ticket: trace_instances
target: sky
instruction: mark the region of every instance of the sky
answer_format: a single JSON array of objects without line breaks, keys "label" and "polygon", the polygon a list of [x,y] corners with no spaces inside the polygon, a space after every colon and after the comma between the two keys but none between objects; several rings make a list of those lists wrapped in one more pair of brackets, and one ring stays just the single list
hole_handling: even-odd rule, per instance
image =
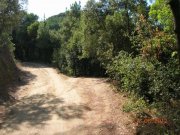
[{"label": "sky", "polygon": [[51,16],[56,15],[60,13],[65,11],[67,7],[69,10],[70,5],[76,1],[80,1],[82,6],[83,7],[86,3],[89,0],[28,0],[28,2],[27,9],[28,13],[33,13],[39,16],[40,21],[41,20],[44,18],[44,13],[46,18],[47,18]]}]

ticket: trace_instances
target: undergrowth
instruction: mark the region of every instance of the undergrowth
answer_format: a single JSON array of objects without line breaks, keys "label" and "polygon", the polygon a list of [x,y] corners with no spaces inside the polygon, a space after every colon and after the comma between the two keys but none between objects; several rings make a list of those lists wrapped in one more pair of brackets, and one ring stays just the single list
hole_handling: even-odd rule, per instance
[{"label": "undergrowth", "polygon": [[[117,81],[118,87],[122,89],[125,92],[129,94],[130,100],[124,105],[123,110],[126,112],[131,112],[135,114],[137,119],[140,119],[141,123],[138,123],[139,127],[143,126],[147,126],[152,127],[148,124],[156,125],[152,129],[159,134],[166,134],[170,135],[176,134],[180,134],[180,92],[180,67],[176,58],[171,58],[167,63],[163,63],[155,59],[147,59],[140,56],[134,56],[123,51],[121,51],[118,56],[115,57],[112,61],[107,67],[107,72],[112,79]],[[149,123],[143,123],[142,121],[148,119]],[[164,120],[162,123],[162,119]]]},{"label": "undergrowth", "polygon": [[133,94],[129,94],[128,99],[123,106],[123,111],[129,113],[131,113],[133,118],[137,125],[137,134],[141,134],[166,135],[179,135],[180,131],[180,101],[173,101],[170,103],[163,102],[159,102],[149,103],[142,98],[138,97],[138,96]]}]

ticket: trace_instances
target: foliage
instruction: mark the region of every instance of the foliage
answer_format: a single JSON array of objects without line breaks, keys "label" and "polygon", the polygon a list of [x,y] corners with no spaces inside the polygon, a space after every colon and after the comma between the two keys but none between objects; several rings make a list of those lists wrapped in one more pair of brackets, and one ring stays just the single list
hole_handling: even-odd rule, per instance
[{"label": "foliage", "polygon": [[0,3],[0,38],[1,36],[0,40],[0,44],[2,45],[4,40],[5,40],[6,33],[8,34],[10,33],[13,26],[15,26],[19,18],[20,12],[20,6],[17,0],[7,1],[9,0],[2,0]]},{"label": "foliage", "polygon": [[33,25],[36,21],[37,23],[38,16],[34,14],[29,14],[25,12],[24,11],[22,17],[20,21],[20,25],[14,29],[12,35],[13,39],[13,43],[14,43],[16,48],[15,53],[16,58],[23,60],[32,59],[32,53],[30,51],[34,50],[34,43],[36,38],[35,36],[37,35],[32,35],[37,33],[32,29],[36,30],[37,28],[37,24]]},{"label": "foliage", "polygon": [[[76,2],[72,5],[71,6],[71,10],[66,12],[64,17],[59,25],[60,25],[61,29],[57,32],[53,34],[56,34],[58,39],[59,37],[60,39],[60,43],[59,48],[56,48],[53,55],[53,63],[59,67],[62,73],[63,72],[71,75],[76,74],[76,69],[78,57],[78,51],[76,41],[77,41],[76,38],[75,31],[78,27],[80,20],[80,13],[81,5]],[[58,34],[60,35],[57,35]]]},{"label": "foliage", "polygon": [[60,23],[65,16],[65,13],[60,13],[60,14],[53,16],[49,17],[46,21],[46,25],[48,25],[49,29],[54,30],[60,29],[61,26],[59,25],[59,21]]},{"label": "foliage", "polygon": [[35,41],[37,37],[38,32],[37,34],[37,32],[39,27],[39,22],[35,21],[35,22],[28,26],[27,28],[27,32],[30,37],[31,35],[31,39]]},{"label": "foliage", "polygon": [[21,15],[22,11],[21,11],[22,9],[20,3],[19,5],[19,0],[12,0],[10,1],[6,0],[2,0],[0,3],[0,47],[4,45],[9,47],[10,50],[13,56],[13,54],[14,48],[12,43],[11,42],[12,39],[10,35],[12,31],[13,27],[15,27],[19,21],[19,19]]},{"label": "foliage", "polygon": [[111,75],[114,79],[119,80],[120,80],[120,83],[123,88],[128,91],[134,92],[147,98],[150,100],[149,90],[149,85],[151,85],[150,80],[150,74],[154,69],[154,68],[153,64],[145,60],[144,61],[141,57],[131,58],[133,57],[129,54],[125,52],[120,52],[120,54],[112,60],[112,63],[107,66],[107,73]]},{"label": "foliage", "polygon": [[133,48],[136,50],[134,54],[138,53],[144,57],[149,58],[154,58],[164,63],[166,63],[169,58],[170,60],[172,53],[177,51],[175,35],[167,32],[162,31],[158,28],[153,28],[153,27],[149,21],[142,15],[139,16],[139,21],[137,22],[137,26],[135,30],[133,35],[131,37],[131,41],[133,44]]},{"label": "foliage", "polygon": [[118,80],[123,89],[133,92],[143,97],[149,101],[149,102],[158,101],[167,101],[171,99],[178,99],[180,96],[178,93],[179,89],[180,80],[179,75],[180,77],[180,69],[178,66],[177,62],[171,62],[171,61],[166,65],[164,65],[157,61],[155,62],[147,61],[147,59],[143,59],[142,57],[137,57],[133,58],[132,55],[128,54],[125,52],[120,52],[120,54],[112,60],[112,64],[111,62],[107,67],[107,72],[113,79]]},{"label": "foliage", "polygon": [[[1,0],[0,3],[0,98],[8,98],[9,96],[8,91],[9,90],[5,89],[10,83],[16,79],[17,79],[16,68],[15,63],[13,57],[14,45],[12,42],[12,38],[11,36],[12,30],[18,23],[20,19],[22,11],[21,3],[20,5],[20,0]],[[26,2],[22,0],[21,2]]]},{"label": "foliage", "polygon": [[25,0],[12,0],[10,1],[6,0],[2,0],[0,3],[0,47],[5,46],[7,46],[9,49],[12,56],[13,58],[14,45],[11,41],[12,39],[11,34],[12,30],[18,23],[20,19],[22,12],[22,4],[21,6],[20,2],[25,4]]},{"label": "foliage", "polygon": [[165,0],[156,0],[152,5],[150,9],[150,10],[149,14],[152,19],[154,22],[154,24],[164,29],[164,31],[173,33],[174,29],[173,25],[174,27],[173,15],[171,11],[170,6],[166,3],[169,1]]},{"label": "foliage", "polygon": [[124,103],[123,110],[125,112],[131,112],[140,113],[144,111],[147,107],[147,103],[141,98],[140,97],[137,101],[136,99],[128,101],[125,105]]}]

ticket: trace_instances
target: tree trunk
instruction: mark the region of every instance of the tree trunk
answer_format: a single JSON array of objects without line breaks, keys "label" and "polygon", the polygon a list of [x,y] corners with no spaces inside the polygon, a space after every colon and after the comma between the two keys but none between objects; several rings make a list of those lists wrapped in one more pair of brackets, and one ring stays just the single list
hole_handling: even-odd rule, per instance
[{"label": "tree trunk", "polygon": [[175,32],[177,36],[177,41],[178,49],[179,63],[180,65],[180,0],[172,0],[169,2],[173,15],[174,15],[175,27]]}]

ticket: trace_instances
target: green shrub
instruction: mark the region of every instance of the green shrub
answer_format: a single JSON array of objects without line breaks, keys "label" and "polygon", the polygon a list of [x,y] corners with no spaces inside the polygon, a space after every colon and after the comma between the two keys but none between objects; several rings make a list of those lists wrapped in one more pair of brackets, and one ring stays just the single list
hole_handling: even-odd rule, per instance
[{"label": "green shrub", "polygon": [[154,71],[154,66],[153,64],[142,59],[142,57],[140,57],[132,58],[132,56],[123,51],[121,52],[120,52],[118,56],[113,59],[112,63],[108,65],[107,69],[107,73],[114,79],[119,81],[122,88],[127,91],[134,92],[144,97],[148,97],[149,95],[149,90],[151,83],[150,73]]},{"label": "green shrub", "polygon": [[147,100],[151,102],[156,101],[169,101],[172,99],[178,99],[180,95],[179,96],[180,86],[180,69],[178,65],[178,62],[174,60],[169,61],[169,63],[165,65],[157,61],[151,61],[146,59],[142,59],[144,58],[140,56],[134,58],[129,54],[123,51],[121,51],[118,56],[113,59],[111,63],[107,66],[107,72],[113,79],[117,80],[122,88],[123,89],[129,92],[133,92],[137,94]]},{"label": "green shrub", "polygon": [[151,74],[152,82],[153,85],[150,87],[150,91],[153,92],[153,96],[156,97],[156,100],[165,101],[167,101],[179,99],[180,95],[180,68],[177,61],[175,60],[170,60],[168,64],[165,65],[161,64],[158,65],[156,71],[155,69],[154,74]]},{"label": "green shrub", "polygon": [[144,111],[147,107],[147,105],[145,101],[141,98],[140,99],[136,100],[138,99],[130,100],[125,104],[123,106],[123,111],[126,112],[132,112],[132,111],[136,113],[139,113]]}]

